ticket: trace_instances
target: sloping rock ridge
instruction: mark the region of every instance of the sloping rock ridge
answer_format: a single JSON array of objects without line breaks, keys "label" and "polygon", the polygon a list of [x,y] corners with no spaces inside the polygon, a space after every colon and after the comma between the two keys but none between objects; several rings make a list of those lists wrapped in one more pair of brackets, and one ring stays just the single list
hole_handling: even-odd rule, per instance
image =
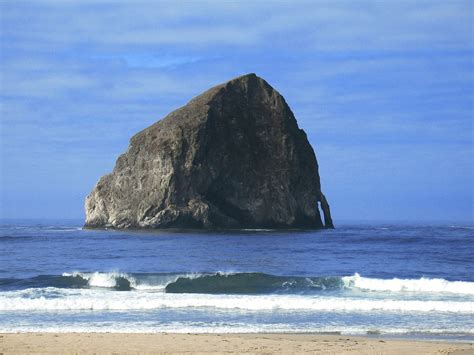
[{"label": "sloping rock ridge", "polygon": [[[264,80],[254,74],[247,74],[212,88],[193,99],[186,105],[132,137],[127,151],[119,157],[112,173],[102,177],[85,201],[86,219],[85,227],[94,228],[207,228],[211,229],[256,228],[333,228],[329,206],[321,190],[317,161],[313,150],[303,130],[299,129],[295,117],[282,96]],[[322,222],[319,207],[325,216]]]}]

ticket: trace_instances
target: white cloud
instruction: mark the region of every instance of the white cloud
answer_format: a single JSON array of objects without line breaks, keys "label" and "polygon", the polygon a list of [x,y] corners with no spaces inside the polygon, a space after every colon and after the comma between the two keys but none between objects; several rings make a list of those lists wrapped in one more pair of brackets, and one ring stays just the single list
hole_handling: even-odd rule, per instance
[{"label": "white cloud", "polygon": [[[435,1],[415,2],[341,1],[335,2],[321,1],[271,2],[207,2],[60,2],[38,1],[33,3],[2,2],[4,33],[16,40],[3,45],[15,48],[40,48],[46,44],[53,48],[61,49],[78,46],[89,46],[103,51],[132,46],[185,45],[190,48],[247,47],[251,46],[297,48],[301,50],[346,50],[428,48],[466,48],[471,42],[472,2],[466,1],[439,2]],[[27,22],[25,26],[18,25],[21,20]]]}]

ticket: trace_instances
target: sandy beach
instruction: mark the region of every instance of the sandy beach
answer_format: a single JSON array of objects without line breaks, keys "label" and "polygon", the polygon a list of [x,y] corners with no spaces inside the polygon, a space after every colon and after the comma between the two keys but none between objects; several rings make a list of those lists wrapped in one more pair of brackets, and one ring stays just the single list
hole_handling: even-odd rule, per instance
[{"label": "sandy beach", "polygon": [[55,353],[68,354],[109,353],[191,353],[195,354],[204,353],[325,353],[337,354],[344,353],[371,354],[474,354],[474,344],[468,343],[386,339],[318,334],[174,334],[170,333],[148,334],[92,333],[24,333],[8,334],[2,333],[0,337],[0,354],[9,354]]}]

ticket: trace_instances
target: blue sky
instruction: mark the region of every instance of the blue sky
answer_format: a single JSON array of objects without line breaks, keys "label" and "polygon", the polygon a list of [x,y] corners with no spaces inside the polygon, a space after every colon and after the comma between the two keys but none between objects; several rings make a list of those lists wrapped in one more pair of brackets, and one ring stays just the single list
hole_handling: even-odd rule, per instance
[{"label": "blue sky", "polygon": [[335,221],[346,219],[473,221],[473,1],[185,1],[181,2],[135,1],[33,1],[1,0],[1,22],[0,83],[1,87],[0,216],[6,218],[83,218],[83,200],[100,176],[111,171],[119,154],[126,150],[130,137],[209,87],[246,73],[256,72],[285,96],[300,125],[306,132],[317,154],[324,191],[331,205]]}]

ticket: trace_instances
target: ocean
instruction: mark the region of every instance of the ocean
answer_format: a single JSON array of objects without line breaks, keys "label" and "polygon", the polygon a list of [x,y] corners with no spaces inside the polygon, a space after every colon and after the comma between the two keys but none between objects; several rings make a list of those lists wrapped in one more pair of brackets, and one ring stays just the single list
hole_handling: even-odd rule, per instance
[{"label": "ocean", "polygon": [[419,224],[359,223],[337,224],[335,230],[303,231],[248,230],[226,232],[82,230],[82,221],[4,221],[0,224],[0,332],[182,332],[186,333],[243,332],[333,332],[342,334],[468,340],[474,340],[474,226],[470,224],[423,225]]}]

